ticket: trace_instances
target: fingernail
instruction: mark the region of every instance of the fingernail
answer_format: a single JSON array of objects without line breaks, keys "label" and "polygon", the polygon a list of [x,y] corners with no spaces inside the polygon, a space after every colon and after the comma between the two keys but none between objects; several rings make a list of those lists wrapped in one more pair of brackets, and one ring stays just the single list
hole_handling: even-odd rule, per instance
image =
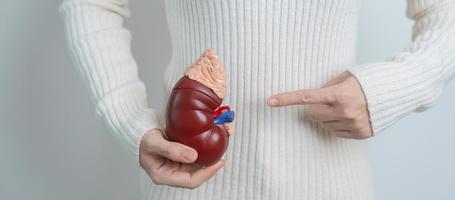
[{"label": "fingernail", "polygon": [[267,102],[269,106],[278,106],[279,104],[279,100],[275,97],[270,97]]},{"label": "fingernail", "polygon": [[186,149],[185,151],[184,149],[183,155],[184,159],[188,161],[194,161],[196,158],[196,153],[192,150]]}]

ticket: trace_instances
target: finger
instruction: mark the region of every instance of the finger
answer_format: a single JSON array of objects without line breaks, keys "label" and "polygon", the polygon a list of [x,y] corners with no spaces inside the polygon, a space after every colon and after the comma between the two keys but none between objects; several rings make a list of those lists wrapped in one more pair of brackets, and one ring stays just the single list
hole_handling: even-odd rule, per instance
[{"label": "finger", "polygon": [[306,108],[305,111],[305,117],[306,117],[311,120],[316,122],[335,121],[339,119],[339,114],[334,110],[332,106],[326,105],[320,104],[322,105],[312,105]]},{"label": "finger", "polygon": [[192,148],[182,144],[176,142],[172,142],[168,141],[163,138],[164,139],[158,139],[158,141],[154,141],[154,143],[151,148],[150,152],[153,154],[159,155],[165,157],[169,159],[177,162],[190,163],[194,162],[197,158],[197,151]]},{"label": "finger", "polygon": [[267,102],[269,106],[276,107],[294,105],[317,104],[329,104],[334,103],[335,98],[334,97],[333,90],[330,86],[326,88],[306,90],[301,90],[281,93],[270,97]]},{"label": "finger", "polygon": [[346,127],[346,123],[338,120],[336,121],[332,121],[322,122],[320,123],[321,127],[325,128],[323,129],[332,130],[350,130]]},{"label": "finger", "polygon": [[349,130],[336,130],[331,132],[336,135],[338,137],[344,138],[353,139],[353,135],[351,131]]},{"label": "finger", "polygon": [[192,187],[197,186],[204,182],[213,176],[218,170],[224,166],[224,160],[220,160],[215,164],[199,170],[193,173],[191,177],[191,181],[189,186]]},{"label": "finger", "polygon": [[164,158],[162,159],[165,159],[165,163],[160,166],[156,166],[156,164],[153,164],[153,165],[158,168],[153,172],[158,173],[170,173],[176,171],[181,171],[185,172],[192,173],[201,168],[197,165],[192,163],[185,163],[177,162]]},{"label": "finger", "polygon": [[165,178],[164,182],[168,185],[177,187],[194,188],[198,187],[201,184],[206,181],[210,178],[224,165],[224,161],[220,160],[215,164],[205,168],[202,168],[191,174],[191,173],[180,171],[175,171],[171,174]]},{"label": "finger", "polygon": [[372,133],[371,128],[367,126],[359,128],[357,128],[353,130],[353,134],[354,133],[356,137],[355,139],[365,139],[373,136]]},{"label": "finger", "polygon": [[192,173],[200,169],[201,167],[195,164],[180,163],[180,169],[179,167],[178,171],[182,171]]},{"label": "finger", "polygon": [[344,72],[340,74],[335,78],[331,80],[322,86],[323,87],[328,87],[342,82],[348,78],[349,77],[353,75],[347,71]]},{"label": "finger", "polygon": [[230,137],[234,132],[234,126],[232,122],[230,123],[225,123],[223,124],[227,131],[228,131]]},{"label": "finger", "polygon": [[167,160],[167,161],[164,166],[161,167],[166,168],[162,170],[172,171],[175,171],[179,169],[181,165],[180,166],[180,162],[176,162],[171,160]]}]

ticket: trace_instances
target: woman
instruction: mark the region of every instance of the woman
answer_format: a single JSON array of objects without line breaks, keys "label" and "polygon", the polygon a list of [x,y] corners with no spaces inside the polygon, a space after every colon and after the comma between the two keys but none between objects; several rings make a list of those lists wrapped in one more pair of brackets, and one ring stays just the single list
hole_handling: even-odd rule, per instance
[{"label": "woman", "polygon": [[433,104],[454,72],[455,66],[455,2],[448,0],[408,0],[408,17],[415,20],[412,43],[405,49],[387,61],[354,66],[359,0],[337,1],[285,0],[281,1],[269,0],[242,1],[228,0],[169,0],[165,2],[173,49],[171,64],[167,68],[164,83],[168,92],[187,67],[207,48],[216,48],[230,80],[225,102],[236,110],[235,133],[232,137],[225,159],[207,168],[197,168],[191,164],[197,157],[197,153],[191,148],[164,139],[160,108],[152,109],[147,106],[144,84],[137,77],[137,67],[130,50],[130,33],[122,26],[123,18],[128,16],[127,2],[123,0],[66,0],[61,7],[65,21],[69,45],[75,62],[89,86],[98,114],[112,129],[114,134],[139,160],[140,165],[150,177],[144,184],[144,199],[374,199],[365,142],[361,140],[377,134],[409,113],[425,110]]}]

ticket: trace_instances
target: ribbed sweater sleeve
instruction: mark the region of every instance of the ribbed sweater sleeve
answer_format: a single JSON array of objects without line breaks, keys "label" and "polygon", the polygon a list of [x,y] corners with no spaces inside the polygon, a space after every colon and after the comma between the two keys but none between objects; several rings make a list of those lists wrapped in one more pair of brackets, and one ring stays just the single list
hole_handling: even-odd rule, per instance
[{"label": "ribbed sweater sleeve", "polygon": [[124,146],[138,159],[138,151],[140,140],[144,133],[151,129],[161,129],[160,113],[148,107],[145,87],[142,81],[138,78],[137,65],[132,55],[130,45],[131,36],[129,31],[123,27],[123,18],[128,17],[129,13],[126,0],[65,0],[60,7],[60,12],[64,20],[68,44],[73,61],[81,73],[83,80],[90,90],[91,98],[95,105],[97,117],[104,121],[116,138]]},{"label": "ribbed sweater sleeve", "polygon": [[401,118],[412,112],[417,112],[422,111],[432,106],[440,95],[444,87],[450,78],[453,77],[455,70],[455,1],[451,0],[408,0],[407,17],[415,21],[413,29],[412,43],[402,51],[393,56],[389,61],[378,63],[369,63],[360,65],[349,70],[359,81],[366,97],[371,121],[374,134],[379,133]]}]

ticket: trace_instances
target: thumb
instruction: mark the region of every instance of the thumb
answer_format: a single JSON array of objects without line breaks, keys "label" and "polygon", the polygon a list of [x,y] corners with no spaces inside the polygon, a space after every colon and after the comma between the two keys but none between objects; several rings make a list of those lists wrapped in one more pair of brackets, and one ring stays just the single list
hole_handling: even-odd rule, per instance
[{"label": "thumb", "polygon": [[338,84],[344,81],[351,76],[353,75],[348,71],[346,71],[340,74],[335,78],[329,81],[321,87],[327,87]]},{"label": "thumb", "polygon": [[314,89],[304,90],[300,90],[288,92],[277,94],[270,97],[267,102],[269,106],[276,107],[286,106],[293,105],[319,104],[331,104],[335,102],[335,100],[332,87],[325,87],[327,88]]}]

